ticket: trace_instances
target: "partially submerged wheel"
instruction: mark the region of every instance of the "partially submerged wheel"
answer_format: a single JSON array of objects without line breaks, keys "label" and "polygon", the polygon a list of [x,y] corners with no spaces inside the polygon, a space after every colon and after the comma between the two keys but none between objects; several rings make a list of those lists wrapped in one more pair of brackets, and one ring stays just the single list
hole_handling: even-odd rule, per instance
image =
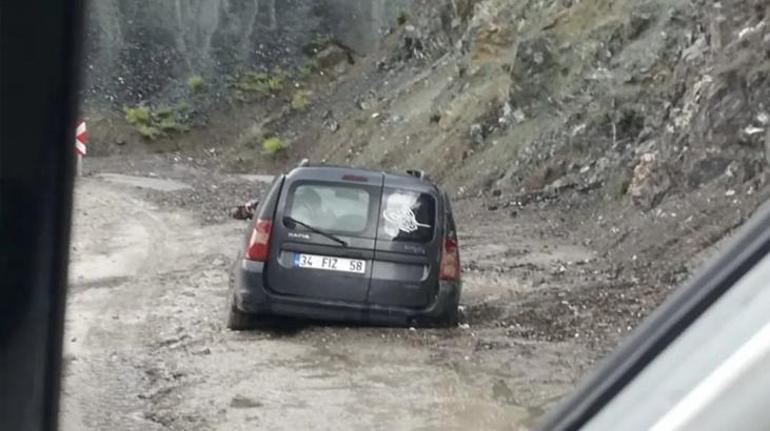
[{"label": "partially submerged wheel", "polygon": [[253,325],[254,316],[248,313],[241,311],[236,305],[234,293],[230,293],[228,296],[228,300],[226,322],[226,326],[228,329],[237,331],[251,329]]},{"label": "partially submerged wheel", "polygon": [[458,306],[448,307],[440,316],[435,319],[435,325],[439,327],[449,328],[457,326],[459,321],[459,317]]}]

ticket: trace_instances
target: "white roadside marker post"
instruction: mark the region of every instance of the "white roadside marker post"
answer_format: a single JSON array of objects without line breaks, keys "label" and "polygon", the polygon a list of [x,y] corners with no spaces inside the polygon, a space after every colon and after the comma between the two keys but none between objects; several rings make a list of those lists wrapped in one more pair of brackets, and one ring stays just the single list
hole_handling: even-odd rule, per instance
[{"label": "white roadside marker post", "polygon": [[75,147],[76,157],[76,172],[77,176],[82,176],[82,170],[83,158],[86,154],[87,130],[85,121],[81,120],[78,123],[76,131]]}]

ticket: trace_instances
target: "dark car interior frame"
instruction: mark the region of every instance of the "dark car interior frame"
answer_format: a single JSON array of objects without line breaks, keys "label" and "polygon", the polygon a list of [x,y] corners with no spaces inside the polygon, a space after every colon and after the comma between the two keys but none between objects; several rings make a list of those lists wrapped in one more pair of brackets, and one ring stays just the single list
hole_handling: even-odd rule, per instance
[{"label": "dark car interior frame", "polygon": [[74,166],[74,138],[83,2],[79,0],[0,1],[0,248],[0,396],[0,430],[54,430],[57,426],[57,409],[60,384],[61,352]]},{"label": "dark car interior frame", "polygon": [[[28,1],[0,3],[0,242],[0,411],[0,430],[55,430],[57,425],[61,354],[73,178],[73,142],[83,5],[82,0]],[[766,206],[758,212],[726,249],[668,301],[605,361],[603,365],[555,410],[546,417],[541,430],[576,430],[585,424],[648,364],[770,250],[770,211]]]}]

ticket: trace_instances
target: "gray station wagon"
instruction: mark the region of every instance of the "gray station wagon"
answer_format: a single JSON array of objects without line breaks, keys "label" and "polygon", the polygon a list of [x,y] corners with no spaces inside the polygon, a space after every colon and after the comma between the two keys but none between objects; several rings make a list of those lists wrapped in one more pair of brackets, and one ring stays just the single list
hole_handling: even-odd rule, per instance
[{"label": "gray station wagon", "polygon": [[343,167],[305,165],[276,177],[269,191],[253,211],[253,218],[235,263],[233,288],[229,293],[227,325],[230,329],[247,329],[260,317],[284,316],[332,321],[354,321],[372,324],[449,326],[456,324],[461,290],[459,253],[455,224],[447,195],[420,173],[394,174]]}]

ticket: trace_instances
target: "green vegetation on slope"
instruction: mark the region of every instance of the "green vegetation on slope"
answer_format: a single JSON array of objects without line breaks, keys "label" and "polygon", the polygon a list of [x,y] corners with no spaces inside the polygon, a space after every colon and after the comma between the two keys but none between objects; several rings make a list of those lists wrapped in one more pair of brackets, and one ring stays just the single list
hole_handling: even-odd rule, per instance
[{"label": "green vegetation on slope", "polygon": [[264,140],[262,144],[263,150],[268,154],[272,156],[276,156],[277,155],[286,149],[286,144],[278,137],[271,137]]},{"label": "green vegetation on slope", "polygon": [[284,71],[278,69],[271,74],[263,72],[251,71],[242,72],[236,75],[231,85],[234,90],[234,95],[237,100],[246,101],[254,100],[275,94],[283,90],[285,85],[286,75]]},{"label": "green vegetation on slope", "polygon": [[135,128],[136,131],[144,138],[148,140],[153,140],[174,134],[186,132],[189,130],[185,120],[190,109],[190,105],[183,103],[173,106],[163,106],[153,110],[149,107],[142,104],[132,107],[124,107],[124,119]]},{"label": "green vegetation on slope", "polygon": [[203,89],[204,85],[204,81],[202,77],[198,75],[195,75],[190,77],[187,81],[187,85],[188,89],[192,92],[198,92]]}]

